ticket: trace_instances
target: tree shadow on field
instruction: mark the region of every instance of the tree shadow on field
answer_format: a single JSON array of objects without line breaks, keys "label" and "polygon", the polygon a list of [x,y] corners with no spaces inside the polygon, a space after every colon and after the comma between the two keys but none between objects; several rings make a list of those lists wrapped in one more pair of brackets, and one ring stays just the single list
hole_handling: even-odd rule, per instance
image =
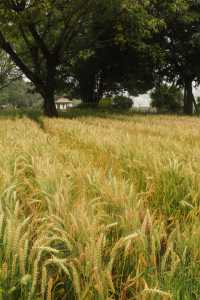
[{"label": "tree shadow on field", "polygon": [[[63,112],[59,111],[59,118],[66,119],[70,119],[93,118],[98,118],[114,120],[122,120],[128,117],[140,116],[155,115],[155,113],[145,112],[141,112],[129,110],[119,109],[95,107],[90,107],[84,108],[77,107],[71,108]],[[44,116],[41,110],[25,109],[12,109],[8,110],[0,110],[0,119],[12,119],[12,120],[24,118],[24,117],[28,118],[36,123],[40,129],[45,130],[44,120],[43,118]]]},{"label": "tree shadow on field", "polygon": [[25,117],[36,123],[40,129],[44,130],[44,123],[42,118],[42,114],[41,111],[37,110],[23,110],[13,109],[11,110],[0,110],[0,119],[9,119],[13,120],[20,119],[24,117]]}]

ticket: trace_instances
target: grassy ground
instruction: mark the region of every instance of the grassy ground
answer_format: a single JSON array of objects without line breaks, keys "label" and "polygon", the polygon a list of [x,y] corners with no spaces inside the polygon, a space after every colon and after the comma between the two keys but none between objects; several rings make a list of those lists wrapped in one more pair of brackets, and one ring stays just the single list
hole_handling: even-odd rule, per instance
[{"label": "grassy ground", "polygon": [[117,300],[136,299],[143,300],[172,299],[179,300],[200,299],[200,119],[196,118],[165,116],[149,116],[77,110],[68,113],[62,118],[49,120],[34,113],[1,113],[0,126],[0,299],[40,299]]}]

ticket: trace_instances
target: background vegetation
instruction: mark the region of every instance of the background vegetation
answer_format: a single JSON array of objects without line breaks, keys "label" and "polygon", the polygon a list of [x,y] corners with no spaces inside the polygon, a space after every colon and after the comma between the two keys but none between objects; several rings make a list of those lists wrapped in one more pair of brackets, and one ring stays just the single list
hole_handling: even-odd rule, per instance
[{"label": "background vegetation", "polygon": [[35,92],[30,84],[21,79],[16,80],[11,83],[10,83],[0,90],[0,104],[2,108],[30,108],[32,109],[37,108],[41,108],[42,106],[42,99],[40,95]]},{"label": "background vegetation", "polygon": [[175,86],[170,86],[166,84],[162,84],[153,90],[150,95],[151,99],[151,106],[156,108],[159,113],[179,113],[183,111],[184,99],[183,94],[180,88],[178,88]]}]

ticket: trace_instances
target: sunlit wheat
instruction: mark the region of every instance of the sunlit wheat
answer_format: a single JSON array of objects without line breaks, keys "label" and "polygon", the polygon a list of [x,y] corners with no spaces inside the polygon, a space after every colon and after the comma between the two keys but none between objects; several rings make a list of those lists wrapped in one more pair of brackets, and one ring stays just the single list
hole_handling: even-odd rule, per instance
[{"label": "sunlit wheat", "polygon": [[160,116],[115,115],[103,117],[95,114],[87,117],[52,119],[43,119],[43,128],[35,122],[26,118],[16,119],[3,118],[0,122],[0,250],[0,281],[1,299],[59,300],[63,299],[76,300],[123,300],[130,299],[139,300],[170,299],[181,300],[200,299],[200,184],[200,120],[195,118]]}]

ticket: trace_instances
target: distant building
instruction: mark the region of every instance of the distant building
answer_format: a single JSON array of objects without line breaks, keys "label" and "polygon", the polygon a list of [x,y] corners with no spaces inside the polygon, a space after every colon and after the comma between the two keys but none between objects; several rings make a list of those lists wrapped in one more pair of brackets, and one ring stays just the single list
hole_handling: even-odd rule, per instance
[{"label": "distant building", "polygon": [[55,101],[56,109],[61,110],[67,110],[65,109],[70,108],[74,107],[74,105],[72,101],[66,98],[62,97],[63,98],[60,98]]},{"label": "distant building", "polygon": [[8,109],[12,107],[13,108],[17,108],[12,106],[13,105],[7,104],[1,104],[0,107],[1,110]]}]

